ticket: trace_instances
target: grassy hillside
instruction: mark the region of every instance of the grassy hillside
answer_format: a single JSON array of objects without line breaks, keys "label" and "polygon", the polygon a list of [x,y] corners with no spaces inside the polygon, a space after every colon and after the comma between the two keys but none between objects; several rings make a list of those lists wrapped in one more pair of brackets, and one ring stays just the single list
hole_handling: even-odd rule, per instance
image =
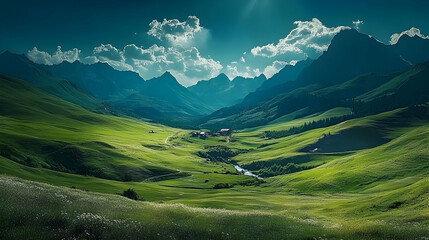
[{"label": "grassy hillside", "polygon": [[[370,232],[360,232],[362,226],[340,226],[329,227],[303,219],[291,217],[286,214],[271,214],[260,212],[247,212],[194,208],[190,208],[180,204],[161,204],[132,201],[122,197],[109,195],[88,193],[77,190],[54,187],[48,185],[25,181],[14,178],[0,177],[0,198],[3,203],[0,209],[1,214],[0,223],[0,238],[5,239],[30,238],[37,239],[73,237],[78,238],[103,239],[121,238],[132,239],[187,239],[191,238],[218,239],[245,239],[257,237],[264,239],[302,239],[319,238],[370,239],[374,237],[395,238],[418,238],[426,234],[416,226],[411,225],[391,227],[392,233],[385,232],[385,227],[380,224],[373,225]],[[37,209],[30,209],[31,205],[41,206]],[[13,203],[15,208],[5,207]],[[35,230],[39,231],[37,235],[33,235]]]},{"label": "grassy hillside", "polygon": [[29,60],[23,55],[19,55],[6,51],[0,54],[0,73],[19,78],[24,80],[45,91],[62,99],[79,105],[91,110],[95,110],[101,112],[109,112],[109,110],[104,106],[102,102],[86,92],[81,88],[66,79],[60,78],[43,69],[40,65],[34,63]]},{"label": "grassy hillside", "polygon": [[216,171],[225,173],[225,168],[233,170],[232,166],[225,166],[221,164],[211,165],[205,164],[202,159],[190,153],[198,150],[194,148],[174,147],[167,142],[172,137],[181,130],[158,125],[122,118],[93,113],[45,93],[20,80],[3,76],[0,80],[2,88],[0,89],[1,121],[0,139],[2,155],[19,163],[35,167],[42,167],[60,171],[123,181],[140,180],[156,176],[177,174],[184,171],[211,172]]},{"label": "grassy hillside", "polygon": [[[309,115],[306,108],[301,108],[266,125],[235,132],[230,136],[208,136],[207,140],[191,136],[189,131],[131,119],[97,114],[48,94],[19,79],[2,76],[0,80],[0,173],[34,181],[30,182],[5,176],[0,177],[0,198],[4,203],[0,209],[1,238],[24,238],[41,231],[42,238],[81,237],[86,234],[94,238],[111,238],[117,236],[160,238],[183,238],[191,236],[206,238],[253,238],[276,239],[286,237],[293,239],[323,238],[334,239],[419,239],[426,236],[429,229],[429,190],[428,173],[429,113],[427,104],[349,120],[330,126],[316,128],[281,138],[265,138],[265,131],[281,131],[301,126],[307,123],[350,114],[351,108],[339,107]],[[265,177],[262,182],[252,177],[239,174],[231,164],[237,164]],[[145,202],[128,200],[117,195],[132,187]],[[229,188],[215,189],[218,184],[228,184]],[[374,145],[361,144],[375,138]],[[35,182],[48,183],[56,187]],[[190,208],[186,206],[211,209]]]}]

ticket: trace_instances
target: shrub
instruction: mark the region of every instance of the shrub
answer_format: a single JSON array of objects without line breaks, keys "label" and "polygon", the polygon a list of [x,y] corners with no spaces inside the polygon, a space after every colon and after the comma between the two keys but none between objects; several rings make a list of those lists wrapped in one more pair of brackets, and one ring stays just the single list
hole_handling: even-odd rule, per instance
[{"label": "shrub", "polygon": [[218,183],[214,185],[213,189],[219,189],[226,188],[230,188],[230,185],[227,183]]},{"label": "shrub", "polygon": [[125,197],[135,200],[138,200],[138,195],[133,189],[129,188],[129,189],[124,191],[122,195]]}]

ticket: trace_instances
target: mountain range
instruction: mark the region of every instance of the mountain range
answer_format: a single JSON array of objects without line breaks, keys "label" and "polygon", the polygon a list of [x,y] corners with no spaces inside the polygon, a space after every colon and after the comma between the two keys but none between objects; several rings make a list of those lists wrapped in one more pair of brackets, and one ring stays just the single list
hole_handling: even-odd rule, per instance
[{"label": "mountain range", "polygon": [[[367,112],[369,107],[362,107],[370,102],[377,101],[380,109],[389,109],[393,107],[392,103],[381,103],[382,99],[392,98],[396,94],[409,96],[404,103],[396,102],[395,107],[425,101],[426,88],[417,89],[418,84],[427,84],[423,81],[411,86],[417,78],[425,75],[427,64],[418,64],[429,59],[425,53],[429,50],[429,40],[405,35],[394,45],[385,45],[374,38],[354,30],[343,30],[334,37],[328,49],[317,60],[308,59],[292,65],[287,65],[268,80],[263,75],[253,78],[237,77],[231,80],[225,74],[221,74],[211,79],[199,82],[195,85],[185,88],[168,72],[158,77],[148,80],[142,79],[137,73],[128,71],[119,71],[104,63],[98,63],[89,65],[78,62],[71,63],[67,62],[50,66],[33,63],[23,55],[19,55],[6,51],[0,55],[0,72],[5,74],[23,79],[49,93],[93,111],[117,115],[124,115],[151,120],[174,126],[191,127],[198,125],[203,128],[220,128],[224,127],[241,128],[261,125],[297,111],[303,111],[309,115],[335,106],[348,107],[359,106]],[[418,96],[411,94],[411,90],[418,90]]]},{"label": "mountain range", "polygon": [[263,75],[253,78],[237,77],[230,80],[224,73],[185,89],[169,72],[145,81],[137,73],[117,70],[104,63],[88,65],[77,62],[47,66],[33,63],[25,56],[5,51],[0,57],[0,239],[88,239],[140,239],[144,236],[150,239],[285,239],[425,239],[428,227],[429,104],[429,40],[405,36],[394,45],[386,45],[355,30],[344,30],[336,35],[328,49],[317,59],[308,59],[285,67],[269,79]]},{"label": "mountain range", "polygon": [[[425,76],[425,69],[428,64],[411,64],[429,60],[429,56],[424,57],[418,49],[425,50],[429,48],[429,41],[417,37],[401,39],[394,45],[386,45],[371,37],[353,30],[343,30],[334,37],[328,49],[317,59],[313,61],[299,73],[295,80],[285,82],[270,88],[260,89],[250,94],[239,104],[218,110],[203,119],[201,126],[207,128],[231,127],[236,128],[252,127],[262,125],[288,114],[302,110],[308,115],[337,106],[351,107],[356,106],[355,101],[366,99],[355,94],[359,93],[365,96],[365,91],[372,91],[374,87],[376,92],[368,95],[384,99],[375,93],[405,94],[415,100],[398,100],[395,106],[404,106],[408,104],[423,103],[429,100],[428,81],[422,81],[408,88],[420,88],[418,100],[408,89],[406,94],[401,92],[406,89],[393,88],[393,82],[412,82],[410,73],[416,73],[415,78]],[[384,110],[393,109],[393,103],[386,102],[380,104],[385,106]],[[405,45],[412,43],[410,50]],[[332,90],[336,94],[329,94]]]}]

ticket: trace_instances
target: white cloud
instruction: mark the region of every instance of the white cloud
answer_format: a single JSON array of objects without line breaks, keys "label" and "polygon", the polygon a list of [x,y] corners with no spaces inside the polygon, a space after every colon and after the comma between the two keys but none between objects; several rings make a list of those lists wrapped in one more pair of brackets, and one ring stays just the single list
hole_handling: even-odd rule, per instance
[{"label": "white cloud", "polygon": [[181,22],[177,19],[173,19],[169,20],[165,19],[161,22],[154,20],[149,24],[150,28],[147,34],[151,36],[155,37],[162,41],[166,40],[175,46],[186,46],[194,38],[196,33],[200,32],[204,29],[200,25],[199,19],[195,16],[188,16],[187,20]]},{"label": "white cloud", "polygon": [[392,35],[391,34],[390,40],[390,44],[394,45],[395,44],[396,44],[403,35],[407,35],[411,37],[417,36],[424,39],[429,39],[429,36],[426,36],[421,33],[420,29],[413,27],[408,30],[404,31],[400,33],[396,33]]},{"label": "white cloud", "polygon": [[225,73],[228,77],[231,80],[238,76],[246,78],[252,78],[260,75],[263,73],[261,73],[259,68],[252,68],[249,66],[247,66],[237,65],[237,62],[230,62],[232,63],[226,66],[226,71]]},{"label": "white cloud", "polygon": [[167,48],[155,44],[148,48],[139,47],[134,44],[126,45],[122,51],[109,44],[103,44],[98,47],[94,48],[93,54],[95,55],[85,58],[86,62],[104,62],[119,70],[130,70],[139,73],[142,78],[147,79],[160,76],[167,71],[170,71],[182,85],[187,86],[194,84],[200,80],[207,79],[217,76],[223,68],[219,61],[216,61],[210,58],[206,58],[202,56],[196,47],[192,47],[187,50],[179,50],[173,47]]},{"label": "white cloud", "polygon": [[195,84],[202,79],[209,79],[214,77],[218,75],[223,68],[219,61],[216,61],[210,58],[205,58],[201,56],[197,48],[194,47],[189,50],[184,51],[180,53],[182,57],[184,66],[183,72],[172,69],[172,72],[175,73],[175,76],[183,85],[188,86]]},{"label": "white cloud", "polygon": [[102,44],[93,49],[92,55],[80,58],[80,50],[74,49],[65,52],[61,51],[61,47],[58,47],[57,51],[52,55],[44,51],[40,51],[35,47],[27,53],[28,57],[31,61],[41,64],[50,65],[59,64],[64,61],[73,62],[77,60],[85,64],[93,64],[99,62],[106,63],[118,70],[125,71],[133,71],[139,73],[142,78],[147,79],[160,76],[167,71],[170,71],[182,85],[187,86],[195,84],[200,80],[213,78],[219,74],[223,68],[220,62],[210,58],[203,57],[195,46],[185,50],[179,50],[173,47],[167,48],[162,46],[154,45],[148,48],[139,47],[134,44],[126,45],[122,50],[115,47],[110,44]]},{"label": "white cloud", "polygon": [[223,71],[231,79],[237,76],[248,77],[255,77],[263,73],[269,78],[279,71],[287,64],[293,64],[308,57],[317,58],[327,49],[334,35],[343,29],[349,28],[343,26],[328,28],[315,18],[310,21],[299,21],[293,22],[296,26],[287,36],[276,43],[271,43],[264,46],[258,46],[252,49],[249,54],[245,52],[235,61],[223,67],[220,62],[208,57],[202,56],[197,47],[199,43],[203,43],[209,35],[209,30],[202,27],[198,18],[190,15],[183,23],[177,19],[169,20],[165,19],[161,22],[154,20],[149,24],[150,28],[147,34],[163,41],[162,45],[153,45],[149,47],[143,47],[133,44],[129,44],[120,49],[110,44],[102,44],[94,48],[90,56],[80,56],[80,50],[74,49],[65,52],[61,51],[61,47],[52,55],[34,48],[28,52],[29,58],[35,62],[49,65],[58,64],[64,61],[72,62],[78,60],[86,64],[93,64],[99,62],[107,63],[118,70],[130,70],[138,73],[145,79],[161,76],[165,71],[170,71],[180,83],[186,86],[194,84],[200,80],[213,78]]},{"label": "white cloud", "polygon": [[102,44],[99,46],[94,48],[93,51],[93,57],[95,57],[96,58],[92,61],[107,63],[114,68],[121,71],[132,71],[133,67],[125,62],[125,60],[123,56],[123,53],[118,49],[110,44]]},{"label": "white cloud", "polygon": [[121,54],[118,49],[114,47],[110,44],[102,44],[99,46],[94,48],[93,53],[100,61],[109,60],[118,61],[122,61],[123,59]]},{"label": "white cloud", "polygon": [[268,79],[272,77],[272,76],[276,74],[283,68],[287,65],[288,65],[288,63],[283,61],[277,61],[277,60],[273,62],[272,65],[267,66],[264,70],[264,74],[267,78]]},{"label": "white cloud", "polygon": [[327,49],[333,37],[342,30],[350,28],[343,26],[329,28],[323,25],[317,18],[314,18],[310,21],[295,21],[296,28],[291,31],[285,38],[279,40],[277,44],[272,43],[262,46],[258,46],[252,49],[251,52],[254,56],[261,56],[269,58],[286,54],[295,56],[295,59],[304,59],[307,57],[315,58],[321,55],[321,53]]},{"label": "white cloud", "polygon": [[39,50],[35,47],[27,52],[27,55],[30,60],[36,63],[41,64],[50,65],[59,64],[65,61],[66,61],[71,63],[77,60],[79,60],[80,50],[76,48],[66,51],[62,51],[61,46],[58,46],[56,52],[52,55],[44,51]]},{"label": "white cloud", "polygon": [[134,44],[129,44],[124,47],[123,54],[124,58],[128,59],[129,58],[137,59],[139,60],[143,60],[154,61],[155,59],[155,57],[152,51],[147,49],[143,49],[142,47],[138,47]]},{"label": "white cloud", "polygon": [[360,29],[360,25],[361,25],[365,22],[363,21],[358,19],[358,20],[352,22],[355,29],[358,30]]}]

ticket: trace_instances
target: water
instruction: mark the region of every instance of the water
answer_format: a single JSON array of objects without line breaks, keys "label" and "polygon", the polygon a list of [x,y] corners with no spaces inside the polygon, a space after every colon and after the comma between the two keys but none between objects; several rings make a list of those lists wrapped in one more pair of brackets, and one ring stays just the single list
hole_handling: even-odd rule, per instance
[{"label": "water", "polygon": [[258,179],[263,179],[263,178],[258,176],[258,175],[252,173],[251,171],[244,169],[237,165],[233,165],[236,170],[244,174],[245,175],[256,177]]}]

